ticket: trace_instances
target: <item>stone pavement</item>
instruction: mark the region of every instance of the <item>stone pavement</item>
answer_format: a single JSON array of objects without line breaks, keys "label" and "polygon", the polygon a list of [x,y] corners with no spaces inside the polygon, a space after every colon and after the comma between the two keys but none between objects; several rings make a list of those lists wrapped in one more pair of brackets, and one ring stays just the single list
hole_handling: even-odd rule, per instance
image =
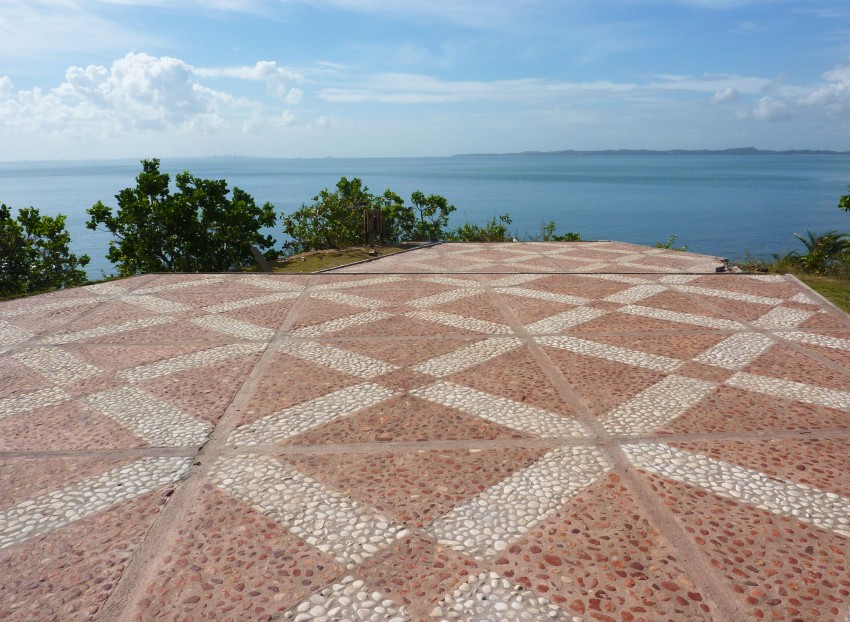
[{"label": "stone pavement", "polygon": [[0,620],[569,620],[789,620],[849,622],[850,591],[850,320],[791,277],[715,274],[715,258],[614,243],[441,245],[319,275],[151,275],[0,303]]}]

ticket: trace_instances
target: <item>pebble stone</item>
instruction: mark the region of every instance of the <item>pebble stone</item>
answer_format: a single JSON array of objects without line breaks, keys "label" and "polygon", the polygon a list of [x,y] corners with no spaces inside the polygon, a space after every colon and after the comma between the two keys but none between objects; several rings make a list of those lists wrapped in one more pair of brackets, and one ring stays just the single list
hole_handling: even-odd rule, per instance
[{"label": "pebble stone", "polygon": [[548,452],[533,464],[492,487],[465,503],[456,507],[427,528],[440,542],[480,560],[490,557],[505,549],[510,542],[527,532],[578,493],[598,480],[611,466],[599,450],[593,447],[563,447]]},{"label": "pebble stone", "polygon": [[269,456],[239,456],[220,460],[216,465],[212,481],[226,492],[254,506],[304,540],[351,568],[373,555],[407,533],[403,526],[382,515],[362,506],[357,502]]},{"label": "pebble stone", "polygon": [[237,357],[259,353],[267,346],[263,343],[236,343],[222,346],[149,364],[143,365],[120,372],[119,377],[133,383],[149,380],[196,368]]},{"label": "pebble stone", "polygon": [[444,377],[475,366],[479,365],[513,350],[521,346],[522,342],[518,339],[494,337],[413,366],[414,371],[437,377]]},{"label": "pebble stone", "polygon": [[398,367],[361,354],[310,341],[304,342],[289,341],[281,344],[279,350],[293,356],[363,379],[369,379],[396,371]]},{"label": "pebble stone", "polygon": [[581,622],[580,618],[570,616],[543,597],[527,591],[520,586],[514,585],[493,571],[472,577],[454,592],[446,597],[431,613],[432,618],[448,621],[474,621],[478,622],[527,621],[541,622],[547,620],[555,622]]},{"label": "pebble stone", "polygon": [[622,446],[623,450],[634,465],[645,470],[680,482],[698,486],[724,497],[734,499],[773,513],[792,517],[850,538],[850,499],[803,484],[775,479],[763,473],[714,459],[701,454],[687,452],[659,443],[648,443]]},{"label": "pebble stone", "polygon": [[359,622],[408,622],[410,618],[404,610],[391,600],[384,598],[380,592],[369,591],[364,582],[349,575],[336,584],[322,590],[284,614],[283,619],[295,622],[321,622],[333,620]]}]

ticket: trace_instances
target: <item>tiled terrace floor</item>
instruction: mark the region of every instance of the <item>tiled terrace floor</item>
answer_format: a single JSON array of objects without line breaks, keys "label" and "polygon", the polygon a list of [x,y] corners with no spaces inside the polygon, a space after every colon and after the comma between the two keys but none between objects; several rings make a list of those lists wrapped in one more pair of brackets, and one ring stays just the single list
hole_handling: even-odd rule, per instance
[{"label": "tiled terrace floor", "polygon": [[713,258],[619,244],[516,244],[499,246],[443,245],[345,269],[372,274],[272,275],[151,275],[0,304],[0,620],[613,620],[790,620],[848,622],[850,615],[850,321],[792,278],[717,274]]}]

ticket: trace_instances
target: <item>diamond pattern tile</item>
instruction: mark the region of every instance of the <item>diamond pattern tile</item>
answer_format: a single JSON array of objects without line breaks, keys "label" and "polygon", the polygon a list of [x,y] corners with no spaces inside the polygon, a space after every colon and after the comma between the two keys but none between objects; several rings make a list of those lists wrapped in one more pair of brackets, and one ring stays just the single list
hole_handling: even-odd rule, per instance
[{"label": "diamond pattern tile", "polygon": [[847,620],[850,615],[850,491],[845,478],[850,464],[850,322],[790,276],[717,274],[718,258],[610,242],[438,245],[319,275],[151,275],[0,303],[0,617],[11,620],[413,620]]}]

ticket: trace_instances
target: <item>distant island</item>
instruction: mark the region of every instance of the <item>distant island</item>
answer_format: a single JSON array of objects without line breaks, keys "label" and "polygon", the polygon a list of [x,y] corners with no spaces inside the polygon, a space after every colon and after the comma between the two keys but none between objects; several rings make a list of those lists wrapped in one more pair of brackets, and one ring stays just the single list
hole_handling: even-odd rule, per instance
[{"label": "distant island", "polygon": [[717,150],[686,150],[682,149],[662,150],[634,149],[602,150],[570,150],[548,151],[528,151],[509,153],[487,153],[459,154],[452,157],[489,156],[590,156],[596,155],[613,156],[671,155],[675,156],[706,155],[741,155],[745,156],[780,155],[838,155],[845,156],[850,155],[850,151],[814,150],[763,150],[752,147],[745,147]]}]

